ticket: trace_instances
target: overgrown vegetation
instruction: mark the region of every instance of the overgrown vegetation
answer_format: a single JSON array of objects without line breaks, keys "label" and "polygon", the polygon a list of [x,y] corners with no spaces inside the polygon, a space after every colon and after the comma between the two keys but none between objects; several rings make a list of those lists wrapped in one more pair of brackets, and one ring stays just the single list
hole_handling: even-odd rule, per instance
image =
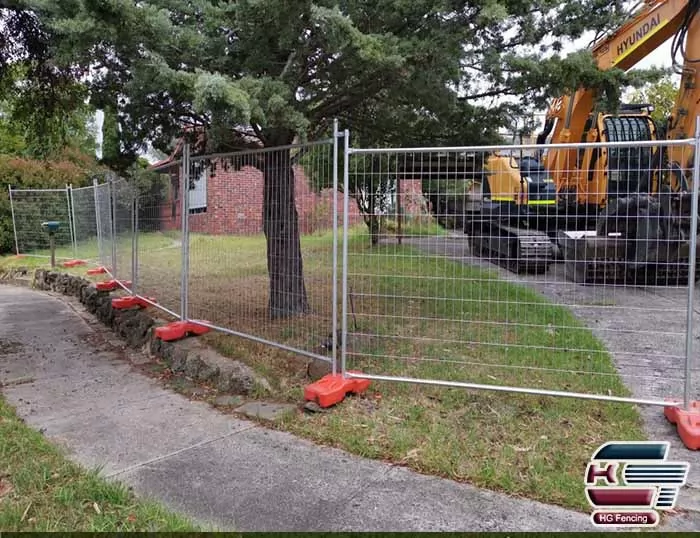
[{"label": "overgrown vegetation", "polygon": [[97,471],[87,471],[67,460],[60,450],[45,440],[41,434],[25,425],[16,415],[10,405],[0,395],[0,529],[8,532],[27,531],[98,532],[195,531],[200,529],[194,524],[153,502],[136,498],[126,486],[116,482],[109,482],[99,476]]}]

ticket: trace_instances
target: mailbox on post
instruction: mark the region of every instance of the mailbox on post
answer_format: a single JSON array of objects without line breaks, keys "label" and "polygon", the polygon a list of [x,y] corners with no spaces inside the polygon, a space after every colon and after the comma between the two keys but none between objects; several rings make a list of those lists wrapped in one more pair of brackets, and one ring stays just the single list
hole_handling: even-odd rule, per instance
[{"label": "mailbox on post", "polygon": [[60,221],[46,221],[41,224],[42,228],[48,231],[49,237],[50,250],[51,262],[51,267],[54,268],[55,266],[55,233],[59,230],[60,226]]}]

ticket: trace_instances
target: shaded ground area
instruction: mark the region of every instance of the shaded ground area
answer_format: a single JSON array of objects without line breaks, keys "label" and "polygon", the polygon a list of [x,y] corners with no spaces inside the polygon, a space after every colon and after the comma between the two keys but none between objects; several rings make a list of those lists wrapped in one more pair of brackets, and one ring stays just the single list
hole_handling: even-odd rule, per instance
[{"label": "shaded ground area", "polygon": [[157,382],[138,373],[110,342],[112,336],[95,323],[87,323],[61,300],[25,289],[0,287],[0,338],[17,343],[10,351],[0,351],[0,378],[3,394],[26,422],[66,448],[75,460],[87,466],[101,465],[105,474],[131,484],[139,494],[151,495],[203,523],[239,530],[475,530],[487,531],[544,530],[591,530],[586,515],[477,489],[467,485],[421,475],[399,467],[351,456],[341,451],[321,448],[286,433],[267,430],[253,423],[235,419],[163,389]]},{"label": "shaded ground area", "polygon": [[[586,323],[612,354],[618,371],[635,398],[650,399],[682,398],[684,365],[687,288],[589,286],[566,281],[562,264],[553,265],[545,275],[515,275],[483,259],[473,257],[469,251],[465,235],[411,239],[410,243],[431,254],[499,271],[504,279],[525,284],[539,291],[556,304],[565,305],[580,319]],[[700,511],[700,452],[688,451],[679,440],[675,428],[664,419],[662,408],[653,406],[640,406],[646,432],[650,440],[666,440],[671,442],[673,458],[691,462],[689,485],[681,494],[679,506]],[[694,348],[693,354],[692,397],[700,399],[700,373],[698,369],[700,326],[696,317],[693,336]],[[697,316],[700,301],[700,292],[696,289],[694,309]]]}]

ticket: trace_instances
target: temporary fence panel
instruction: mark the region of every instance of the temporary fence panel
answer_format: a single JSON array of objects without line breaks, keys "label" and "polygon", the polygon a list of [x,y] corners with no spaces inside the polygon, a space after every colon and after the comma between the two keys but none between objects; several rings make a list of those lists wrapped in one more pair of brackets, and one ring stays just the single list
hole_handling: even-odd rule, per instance
[{"label": "temporary fence panel", "polygon": [[266,344],[330,362],[333,353],[334,337],[333,295],[337,281],[333,255],[338,223],[334,184],[338,180],[333,158],[338,156],[333,139],[318,142],[267,149],[192,157],[188,193],[188,310],[190,319],[205,320],[213,327]]},{"label": "temporary fence panel", "polygon": [[100,184],[94,183],[94,198],[96,217],[96,225],[98,240],[98,256],[101,265],[112,272],[114,261],[114,244],[112,218],[112,199],[110,182],[105,182]]},{"label": "temporary fence panel", "polygon": [[70,188],[71,200],[71,216],[75,242],[75,257],[90,262],[100,262],[98,234],[97,207],[95,203],[95,191],[96,187],[93,185],[88,187]]},{"label": "temporary fence panel", "polygon": [[59,228],[55,233],[56,255],[58,259],[74,258],[74,250],[69,192],[67,188],[57,189],[14,189],[10,187],[9,192],[13,219],[16,248],[17,254],[45,257],[49,257],[49,232],[42,224],[49,221],[55,221],[59,223]]},{"label": "temporary fence panel", "polygon": [[[688,279],[697,233],[691,229],[691,197],[668,194],[651,199],[643,195],[661,177],[676,177],[671,170],[656,170],[651,150],[672,154],[680,163],[692,162],[695,141],[555,146],[521,146],[397,149],[347,149],[345,187],[353,190],[369,215],[370,227],[344,227],[344,372],[361,371],[364,377],[477,388],[665,404],[668,397],[680,397],[684,391],[693,285]],[[408,219],[397,203],[396,190],[424,195]],[[578,188],[579,196],[567,206],[555,203],[557,182]],[[524,150],[544,151],[550,167],[544,168]],[[385,223],[403,220],[403,240]],[[580,162],[592,162],[590,169],[580,170]]]},{"label": "temporary fence panel", "polygon": [[175,320],[180,316],[181,306],[181,280],[182,244],[181,193],[180,176],[178,169],[179,163],[174,163],[173,168],[159,175],[159,180],[148,193],[139,195],[134,225],[137,232],[134,243],[136,275],[133,284],[137,293],[144,297],[154,299],[158,308]]},{"label": "temporary fence panel", "polygon": [[[374,379],[666,405],[668,398],[689,397],[695,390],[692,344],[698,332],[693,325],[700,150],[697,140],[552,145],[433,148],[350,149],[349,131],[339,134],[335,126],[333,139],[313,143],[213,155],[189,156],[189,145],[146,194],[139,195],[124,178],[91,187],[41,190],[10,189],[17,253],[48,256],[49,236],[41,223],[52,220],[61,222],[56,237],[59,258],[99,259],[112,275],[170,315],[199,321],[212,328],[290,352],[330,362],[339,353],[343,375]],[[667,168],[654,156],[665,155],[683,166]],[[621,130],[623,139],[632,127],[616,124]]]},{"label": "temporary fence panel", "polygon": [[114,243],[113,243],[115,262],[111,272],[113,277],[121,282],[123,286],[130,288],[134,277],[133,264],[134,255],[133,251],[134,221],[134,201],[137,193],[134,188],[124,177],[112,181],[112,206]]}]

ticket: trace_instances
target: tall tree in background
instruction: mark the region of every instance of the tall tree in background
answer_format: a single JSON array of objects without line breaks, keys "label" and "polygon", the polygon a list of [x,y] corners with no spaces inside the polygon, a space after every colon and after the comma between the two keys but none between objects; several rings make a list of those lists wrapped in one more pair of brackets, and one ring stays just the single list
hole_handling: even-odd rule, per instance
[{"label": "tall tree in background", "polygon": [[635,90],[632,94],[632,101],[636,103],[644,103],[653,105],[654,109],[651,113],[652,118],[661,126],[665,125],[672,112],[675,101],[679,92],[680,84],[678,77],[666,76],[654,82],[647,84],[642,87]]},{"label": "tall tree in background", "polygon": [[[147,139],[163,150],[187,125],[207,130],[210,151],[235,149],[231,137],[216,135],[250,128],[263,146],[270,147],[292,143],[296,136],[314,138],[327,132],[333,118],[339,118],[360,144],[478,143],[480,138],[491,136],[505,120],[505,113],[543,105],[547,96],[576,88],[582,81],[615,94],[625,79],[617,70],[600,74],[587,52],[562,59],[556,56],[564,40],[579,37],[587,30],[600,31],[619,22],[623,14],[623,0],[469,0],[240,0],[234,3],[215,0],[155,0],[104,2],[100,0],[16,0],[14,4],[29,11],[51,40],[43,39],[57,73],[88,74],[91,100],[98,108],[117,103],[122,153],[133,156]],[[264,229],[267,240],[270,287],[270,314],[275,317],[303,312],[307,307],[290,156],[286,153],[259,163],[264,176]],[[483,100],[517,96],[517,103],[499,104]],[[37,71],[38,81],[47,74]]]},{"label": "tall tree in background", "polygon": [[54,155],[66,147],[94,153],[94,137],[87,127],[93,110],[86,102],[90,89],[81,80],[86,71],[77,63],[61,63],[54,60],[52,43],[55,36],[38,12],[30,10],[24,2],[11,0],[3,3],[0,13],[0,94],[3,98],[2,119],[9,129],[24,139],[23,154],[40,159]]}]

